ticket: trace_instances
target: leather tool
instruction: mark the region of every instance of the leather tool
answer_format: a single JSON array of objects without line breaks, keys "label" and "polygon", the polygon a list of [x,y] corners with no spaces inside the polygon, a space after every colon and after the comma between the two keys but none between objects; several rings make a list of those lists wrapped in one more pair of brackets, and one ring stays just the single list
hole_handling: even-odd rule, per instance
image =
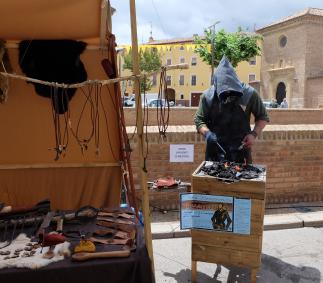
[{"label": "leather tool", "polygon": [[97,217],[97,220],[100,221],[104,221],[116,223],[121,224],[128,225],[132,225],[135,223],[129,220],[125,220],[113,218],[107,217]]},{"label": "leather tool", "polygon": [[42,235],[43,236],[44,236],[46,232],[45,230],[50,226],[50,223],[55,214],[55,212],[51,212],[53,211],[47,213],[40,226],[36,233],[35,237],[39,239],[41,238],[43,239]]},{"label": "leather tool", "polygon": [[131,246],[132,242],[132,239],[128,238],[129,239],[101,239],[93,237],[92,236],[89,240],[96,243],[99,243],[107,245],[124,245]]},{"label": "leather tool", "polygon": [[130,233],[135,230],[135,225],[127,225],[121,224],[105,221],[97,221],[96,225],[101,226],[111,228],[118,230],[124,231],[125,232]]},{"label": "leather tool", "polygon": [[134,217],[134,215],[132,215],[125,213],[121,213],[105,212],[100,212],[99,211],[98,216],[103,217],[118,217],[128,219],[133,219]]},{"label": "leather tool", "polygon": [[87,253],[83,252],[74,254],[72,256],[72,260],[77,261],[84,261],[92,259],[104,258],[123,257],[129,257],[131,252],[129,251],[131,250],[123,250],[121,251],[115,251],[101,252]]}]

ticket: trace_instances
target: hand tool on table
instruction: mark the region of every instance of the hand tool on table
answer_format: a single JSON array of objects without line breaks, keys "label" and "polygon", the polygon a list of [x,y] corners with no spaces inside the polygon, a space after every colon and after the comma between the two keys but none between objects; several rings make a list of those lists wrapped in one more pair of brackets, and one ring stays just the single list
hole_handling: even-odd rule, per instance
[{"label": "hand tool on table", "polygon": [[99,243],[107,245],[124,245],[131,246],[133,243],[132,239],[128,238],[129,239],[116,239],[112,238],[110,239],[103,239],[92,237],[88,239],[89,240],[96,243]]},{"label": "hand tool on table", "polygon": [[136,228],[134,224],[132,225],[119,224],[119,223],[104,221],[98,221],[95,223],[99,226],[101,226],[114,229],[123,231],[128,233],[132,233]]},{"label": "hand tool on table", "polygon": [[126,213],[122,213],[106,212],[100,212],[99,211],[98,216],[105,217],[105,216],[112,217],[118,217],[128,219],[132,219],[136,216]]},{"label": "hand tool on table", "polygon": [[128,225],[134,225],[135,223],[133,221],[129,220],[123,220],[115,218],[107,217],[97,217],[97,220],[100,221],[112,222],[114,223]]},{"label": "hand tool on table", "polygon": [[123,250],[119,251],[114,251],[100,252],[88,253],[84,252],[76,253],[72,255],[72,260],[77,261],[85,261],[91,259],[105,258],[122,257],[129,257],[131,252],[130,250]]}]

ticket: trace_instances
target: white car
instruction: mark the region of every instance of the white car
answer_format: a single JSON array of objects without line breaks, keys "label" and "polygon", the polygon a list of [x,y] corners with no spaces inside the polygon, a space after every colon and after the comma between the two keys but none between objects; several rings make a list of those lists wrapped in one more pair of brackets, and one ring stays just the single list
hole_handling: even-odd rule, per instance
[{"label": "white car", "polygon": [[[149,100],[147,104],[148,107],[154,107],[167,106],[167,101],[164,99],[151,99],[153,100]],[[171,107],[175,105],[174,101],[169,101],[169,106]]]},{"label": "white car", "polygon": [[131,96],[129,97],[125,97],[123,101],[123,105],[126,107],[134,107],[135,105],[135,96]]}]

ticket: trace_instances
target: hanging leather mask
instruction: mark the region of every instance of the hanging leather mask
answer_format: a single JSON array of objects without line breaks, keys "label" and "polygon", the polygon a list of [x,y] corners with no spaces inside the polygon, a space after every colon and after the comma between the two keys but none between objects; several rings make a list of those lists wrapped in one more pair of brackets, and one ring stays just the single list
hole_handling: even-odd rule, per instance
[{"label": "hanging leather mask", "polygon": [[[86,43],[80,41],[68,40],[34,40],[32,41],[26,40],[19,43],[19,63],[23,72],[29,77],[45,81],[69,84],[79,83],[85,81],[87,78],[87,74],[83,64],[80,59],[80,55],[85,49]],[[63,114],[68,110],[68,103],[72,98],[75,95],[76,89],[63,89],[59,88],[54,98],[51,92],[51,87],[40,84],[33,83],[37,94],[44,97],[53,98],[53,105],[56,113]]]}]

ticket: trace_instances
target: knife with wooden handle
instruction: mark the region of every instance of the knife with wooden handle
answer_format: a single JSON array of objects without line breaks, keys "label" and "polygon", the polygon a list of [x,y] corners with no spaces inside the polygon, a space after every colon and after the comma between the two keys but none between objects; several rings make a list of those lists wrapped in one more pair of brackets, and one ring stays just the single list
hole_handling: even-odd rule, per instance
[{"label": "knife with wooden handle", "polygon": [[131,250],[123,250],[121,251],[116,251],[98,252],[90,253],[84,252],[76,253],[72,255],[72,260],[77,261],[84,261],[92,259],[105,258],[124,257],[129,257],[131,252],[129,251]]}]

